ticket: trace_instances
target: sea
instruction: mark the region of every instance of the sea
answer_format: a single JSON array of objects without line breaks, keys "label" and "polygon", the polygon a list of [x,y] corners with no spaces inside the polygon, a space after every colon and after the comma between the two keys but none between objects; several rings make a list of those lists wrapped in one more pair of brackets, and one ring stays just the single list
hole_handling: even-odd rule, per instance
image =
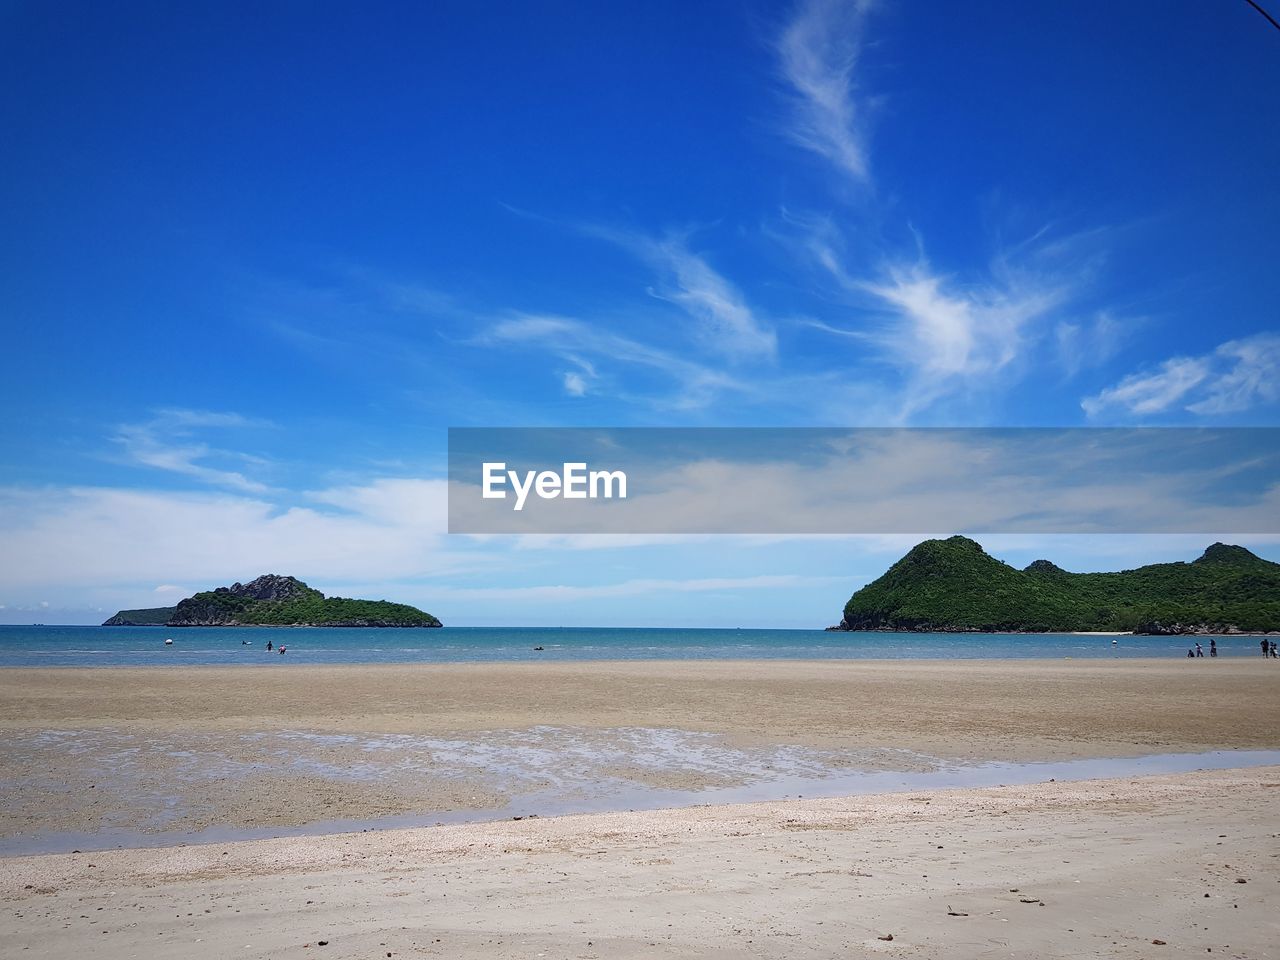
[{"label": "sea", "polygon": [[[549,627],[447,627],[430,629],[282,628],[277,627],[197,628],[31,625],[0,625],[0,667],[125,667],[179,665],[227,665],[359,664],[656,660],[1030,659],[1183,658],[1199,641],[1208,660],[1209,638],[1076,634],[970,634],[838,632],[815,629],[722,629]],[[1221,657],[1260,656],[1258,636],[1215,637]]]}]

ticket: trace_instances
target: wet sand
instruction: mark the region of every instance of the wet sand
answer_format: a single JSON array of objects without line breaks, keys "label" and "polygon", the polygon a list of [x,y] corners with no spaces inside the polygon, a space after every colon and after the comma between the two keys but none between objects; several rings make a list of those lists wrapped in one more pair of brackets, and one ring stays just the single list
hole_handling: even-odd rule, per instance
[{"label": "wet sand", "polygon": [[1280,793],[1280,768],[1148,778],[574,817],[154,850],[0,859],[0,956],[197,958],[416,957],[739,958],[862,956],[935,957],[1269,957],[1280,943],[1280,830],[1274,813]]},{"label": "wet sand", "polygon": [[1033,761],[1280,748],[1280,661],[1224,660],[689,662],[235,668],[13,669],[0,671],[0,851],[91,848],[221,829],[245,835],[310,825],[397,822],[419,823],[502,815],[697,803],[700,793],[774,784],[765,796],[832,794],[819,787],[854,771],[927,771],[952,762]]},{"label": "wet sand", "polygon": [[941,756],[1001,759],[1046,759],[1113,754],[1280,746],[1280,662],[1259,657],[1191,660],[919,661],[680,661],[500,664],[313,666],[286,668],[0,669],[0,730],[107,728],[162,735],[173,731],[269,733],[280,729],[375,734],[451,735],[549,725],[584,728],[655,727],[719,733],[743,743],[790,743],[829,747],[891,746]]}]

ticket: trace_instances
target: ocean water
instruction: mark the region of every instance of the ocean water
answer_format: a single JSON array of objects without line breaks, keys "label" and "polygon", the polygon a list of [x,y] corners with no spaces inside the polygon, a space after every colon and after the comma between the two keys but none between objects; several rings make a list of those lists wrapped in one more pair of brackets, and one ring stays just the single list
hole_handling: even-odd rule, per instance
[{"label": "ocean water", "polygon": [[[435,629],[102,627],[101,626],[0,626],[0,667],[211,665],[266,665],[285,667],[293,664],[418,663],[687,659],[973,659],[1182,657],[1198,638],[1208,655],[1209,638],[1113,636],[1070,634],[945,634],[847,633],[807,630],[641,628],[449,627]],[[1256,636],[1217,637],[1220,657],[1261,656]],[[265,652],[266,642],[288,647],[286,656]]]}]

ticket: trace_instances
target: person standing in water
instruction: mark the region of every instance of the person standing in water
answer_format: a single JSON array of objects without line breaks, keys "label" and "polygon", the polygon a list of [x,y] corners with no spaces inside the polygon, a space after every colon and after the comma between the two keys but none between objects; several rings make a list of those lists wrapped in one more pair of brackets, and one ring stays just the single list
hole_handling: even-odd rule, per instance
[{"label": "person standing in water", "polygon": [[270,641],[269,639],[266,645],[266,649],[268,652],[272,651],[273,647],[271,639]]}]

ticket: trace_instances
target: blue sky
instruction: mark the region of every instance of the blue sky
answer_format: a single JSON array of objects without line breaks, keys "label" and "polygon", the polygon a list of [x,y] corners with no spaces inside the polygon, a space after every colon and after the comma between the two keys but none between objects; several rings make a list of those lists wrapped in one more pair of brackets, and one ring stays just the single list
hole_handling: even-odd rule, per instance
[{"label": "blue sky", "polygon": [[[882,570],[912,539],[455,538],[443,534],[444,431],[450,426],[587,425],[1275,425],[1280,401],[1280,211],[1279,34],[1243,2],[946,5],[884,0],[878,3],[526,4],[4,4],[0,9],[0,218],[4,416],[0,429],[0,620],[78,622],[267,571],[294,573],[327,590],[416,602],[451,623],[677,623],[788,625],[832,623],[851,589]],[[1077,570],[1195,556],[1207,538],[1002,538],[983,542],[1012,563],[1046,555]]]}]

